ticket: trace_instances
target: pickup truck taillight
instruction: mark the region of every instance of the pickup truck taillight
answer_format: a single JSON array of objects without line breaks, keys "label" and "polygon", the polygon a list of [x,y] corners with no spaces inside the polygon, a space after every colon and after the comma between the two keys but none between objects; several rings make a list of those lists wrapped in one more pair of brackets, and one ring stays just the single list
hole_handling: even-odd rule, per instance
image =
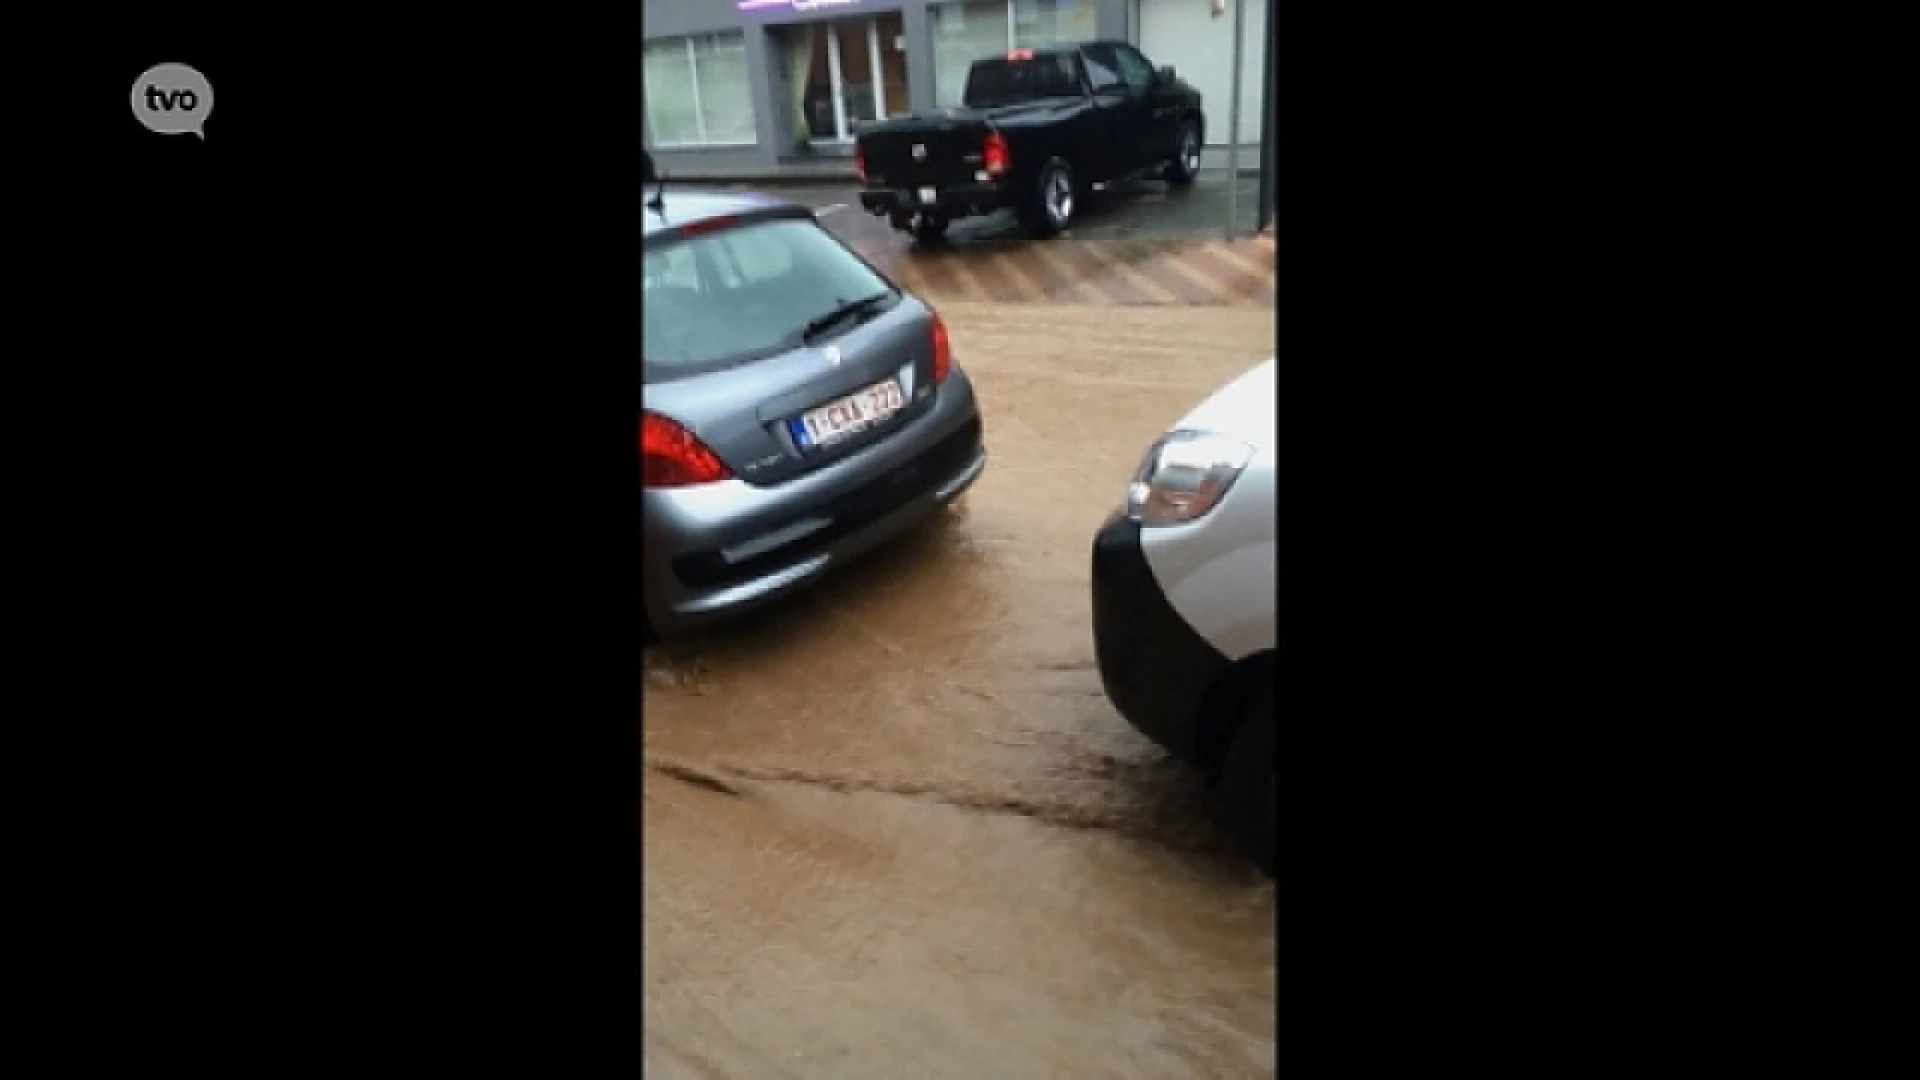
[{"label": "pickup truck taillight", "polygon": [[853,166],[860,181],[863,185],[867,180],[867,173],[864,162],[864,154],[862,149],[856,144],[853,157]]},{"label": "pickup truck taillight", "polygon": [[984,170],[990,175],[997,176],[1003,174],[1010,166],[1010,155],[1008,146],[1002,135],[994,131],[986,136],[983,147],[983,160]]}]

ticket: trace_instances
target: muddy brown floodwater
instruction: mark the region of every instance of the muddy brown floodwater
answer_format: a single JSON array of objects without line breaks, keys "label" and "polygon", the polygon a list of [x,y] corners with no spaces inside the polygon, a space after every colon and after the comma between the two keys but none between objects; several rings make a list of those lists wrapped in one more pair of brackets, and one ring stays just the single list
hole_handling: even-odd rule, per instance
[{"label": "muddy brown floodwater", "polygon": [[1271,353],[1272,312],[1250,308],[943,305],[959,359],[974,379],[986,422],[990,466],[961,504],[930,525],[760,616],[649,650],[645,658],[644,891],[644,1061],[649,1078],[1079,1079],[1271,1076],[1274,1068],[1273,888],[1206,823],[1198,777],[1134,733],[1104,699],[1093,660],[1088,589],[1090,541],[1150,441],[1207,393]]}]

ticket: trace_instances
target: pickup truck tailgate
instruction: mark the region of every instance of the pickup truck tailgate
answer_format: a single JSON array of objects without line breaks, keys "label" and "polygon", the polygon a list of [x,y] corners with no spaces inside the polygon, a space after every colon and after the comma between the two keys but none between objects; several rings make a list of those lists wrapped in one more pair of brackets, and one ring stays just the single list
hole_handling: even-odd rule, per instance
[{"label": "pickup truck tailgate", "polygon": [[977,120],[957,119],[950,121],[920,121],[861,132],[858,139],[868,185],[901,188],[971,181],[976,170],[981,169],[985,126]]}]

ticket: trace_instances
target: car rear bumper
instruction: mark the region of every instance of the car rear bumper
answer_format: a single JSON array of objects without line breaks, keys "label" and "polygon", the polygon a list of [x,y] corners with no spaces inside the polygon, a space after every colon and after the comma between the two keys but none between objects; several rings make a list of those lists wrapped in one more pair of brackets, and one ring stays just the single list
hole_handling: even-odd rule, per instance
[{"label": "car rear bumper", "polygon": [[1209,689],[1229,667],[1228,659],[1203,639],[1170,605],[1147,560],[1141,544],[1141,526],[1116,511],[1096,534],[1092,554],[1092,599],[1094,636],[1099,673],[1111,703],[1134,727],[1177,756],[1194,758],[1201,703]]},{"label": "car rear bumper", "polygon": [[1001,183],[990,182],[936,187],[934,200],[923,201],[918,187],[873,187],[862,190],[859,195],[862,207],[875,216],[886,216],[894,213],[917,214],[930,211],[952,218],[980,215],[1006,208],[1012,204],[1011,196]]},{"label": "car rear bumper", "polygon": [[[882,441],[846,459],[774,487],[757,488],[733,479],[728,490],[689,494],[666,491],[643,492],[642,584],[644,605],[652,630],[662,638],[736,615],[771,602],[916,525],[967,489],[985,468],[986,454],[977,404],[965,373],[957,369],[940,388],[933,408]],[[703,508],[724,505],[719,514]]]}]

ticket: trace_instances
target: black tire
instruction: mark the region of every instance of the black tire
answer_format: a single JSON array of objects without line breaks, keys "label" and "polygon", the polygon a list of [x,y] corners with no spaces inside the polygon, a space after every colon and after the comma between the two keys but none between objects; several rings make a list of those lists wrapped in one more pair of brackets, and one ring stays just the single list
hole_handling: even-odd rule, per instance
[{"label": "black tire", "polygon": [[1070,165],[1062,159],[1053,158],[1040,169],[1022,216],[1030,231],[1039,236],[1052,236],[1070,227],[1078,208],[1080,184]]},{"label": "black tire", "polygon": [[1164,166],[1163,175],[1168,183],[1177,186],[1187,186],[1193,183],[1198,174],[1200,156],[1202,144],[1200,130],[1196,122],[1190,119],[1182,123],[1174,157]]},{"label": "black tire", "polygon": [[927,214],[919,216],[912,229],[917,241],[924,244],[936,243],[944,237],[950,222],[945,216],[936,214]]},{"label": "black tire", "polygon": [[1222,827],[1238,841],[1247,856],[1269,876],[1275,875],[1277,819],[1276,719],[1272,690],[1263,686],[1247,701],[1244,714],[1227,751],[1213,794],[1214,811]]},{"label": "black tire", "polygon": [[895,211],[889,215],[889,222],[892,228],[901,232],[912,232],[914,227],[914,214]]}]

